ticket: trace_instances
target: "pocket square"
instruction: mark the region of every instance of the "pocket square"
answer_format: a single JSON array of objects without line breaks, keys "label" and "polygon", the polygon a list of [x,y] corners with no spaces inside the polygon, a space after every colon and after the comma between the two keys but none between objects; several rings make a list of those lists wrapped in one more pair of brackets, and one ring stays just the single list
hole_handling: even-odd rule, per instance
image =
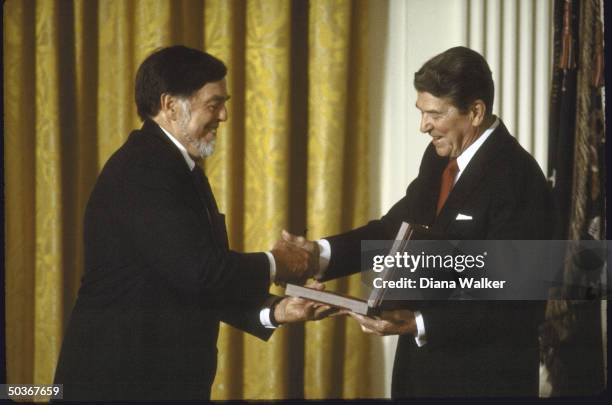
[{"label": "pocket square", "polygon": [[466,215],[459,213],[456,218],[456,220],[471,220],[473,219],[472,216]]}]

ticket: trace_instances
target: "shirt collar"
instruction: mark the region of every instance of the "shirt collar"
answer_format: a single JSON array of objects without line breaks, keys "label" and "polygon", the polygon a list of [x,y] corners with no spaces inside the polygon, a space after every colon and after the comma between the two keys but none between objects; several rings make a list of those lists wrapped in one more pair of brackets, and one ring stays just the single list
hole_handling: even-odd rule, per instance
[{"label": "shirt collar", "polygon": [[165,134],[177,147],[183,156],[190,170],[193,170],[196,164],[195,162],[188,153],[185,147],[170,133],[166,130],[160,125],[159,126],[161,129]]},{"label": "shirt collar", "polygon": [[485,132],[465,150],[457,157],[457,163],[459,170],[459,172],[455,180],[456,181],[461,173],[467,166],[472,158],[485,141],[498,126],[500,121],[498,117],[496,117],[494,122],[489,128],[484,131]]}]

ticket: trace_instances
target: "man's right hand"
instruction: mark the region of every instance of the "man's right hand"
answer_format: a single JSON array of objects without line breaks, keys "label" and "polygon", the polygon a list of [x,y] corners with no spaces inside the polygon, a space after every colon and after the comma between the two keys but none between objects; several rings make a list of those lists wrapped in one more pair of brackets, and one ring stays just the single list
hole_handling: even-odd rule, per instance
[{"label": "man's right hand", "polygon": [[271,252],[273,254],[276,264],[276,272],[275,283],[288,282],[295,282],[304,283],[308,278],[312,277],[318,272],[319,254],[318,245],[301,237],[296,237],[283,230],[282,237],[275,245]]}]

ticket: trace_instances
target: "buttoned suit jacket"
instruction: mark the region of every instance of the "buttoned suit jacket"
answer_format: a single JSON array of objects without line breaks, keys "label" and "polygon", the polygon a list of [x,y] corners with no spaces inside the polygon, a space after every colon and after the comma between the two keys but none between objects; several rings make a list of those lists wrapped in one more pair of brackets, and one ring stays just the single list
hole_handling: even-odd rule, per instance
[{"label": "buttoned suit jacket", "polygon": [[[537,163],[508,132],[501,122],[475,154],[456,183],[439,215],[435,214],[442,173],[449,159],[437,156],[433,144],[429,144],[422,159],[418,176],[409,186],[405,196],[393,206],[385,216],[357,229],[329,238],[332,254],[324,279],[344,276],[360,268],[360,240],[393,240],[402,221],[429,226],[433,233],[445,235],[454,240],[519,240],[550,239],[552,230],[551,203],[549,187]],[[421,311],[425,325],[427,343],[421,347],[417,346],[412,335],[400,336],[395,358],[392,386],[392,397],[437,396],[538,395],[538,325],[543,316],[543,302],[505,301],[447,301],[419,302],[415,308]],[[473,218],[468,221],[456,221],[458,213]]]},{"label": "buttoned suit jacket", "polygon": [[109,159],[98,178],[86,207],[84,227],[85,273],[64,339],[54,381],[64,385],[64,399],[114,400],[119,399],[208,399],[216,370],[218,328],[221,320],[266,340],[272,332],[260,324],[258,312],[269,295],[269,263],[265,253],[238,253],[228,249],[224,218],[215,209],[214,199],[189,168],[179,150],[152,120],[146,120],[142,128],[131,133],[124,145]]}]

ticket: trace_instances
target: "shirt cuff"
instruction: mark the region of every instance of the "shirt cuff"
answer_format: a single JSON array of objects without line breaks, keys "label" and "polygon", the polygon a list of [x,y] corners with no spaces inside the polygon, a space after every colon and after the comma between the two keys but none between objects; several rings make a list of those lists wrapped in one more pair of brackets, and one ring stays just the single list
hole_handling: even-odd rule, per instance
[{"label": "shirt cuff", "polygon": [[313,277],[317,280],[322,279],[326,270],[327,270],[331,256],[331,246],[328,240],[324,239],[315,241],[319,247],[319,270],[317,274]]},{"label": "shirt cuff", "polygon": [[270,318],[270,308],[263,308],[260,312],[259,316],[261,324],[266,328],[271,329],[275,329],[278,327],[274,325],[273,325]]},{"label": "shirt cuff", "polygon": [[417,329],[417,336],[415,336],[415,341],[418,347],[420,347],[424,346],[427,342],[425,327],[425,326],[422,314],[419,310],[414,312]]},{"label": "shirt cuff", "polygon": [[263,252],[267,255],[270,265],[270,283],[274,282],[275,281],[276,273],[276,266],[274,257],[271,252]]}]

